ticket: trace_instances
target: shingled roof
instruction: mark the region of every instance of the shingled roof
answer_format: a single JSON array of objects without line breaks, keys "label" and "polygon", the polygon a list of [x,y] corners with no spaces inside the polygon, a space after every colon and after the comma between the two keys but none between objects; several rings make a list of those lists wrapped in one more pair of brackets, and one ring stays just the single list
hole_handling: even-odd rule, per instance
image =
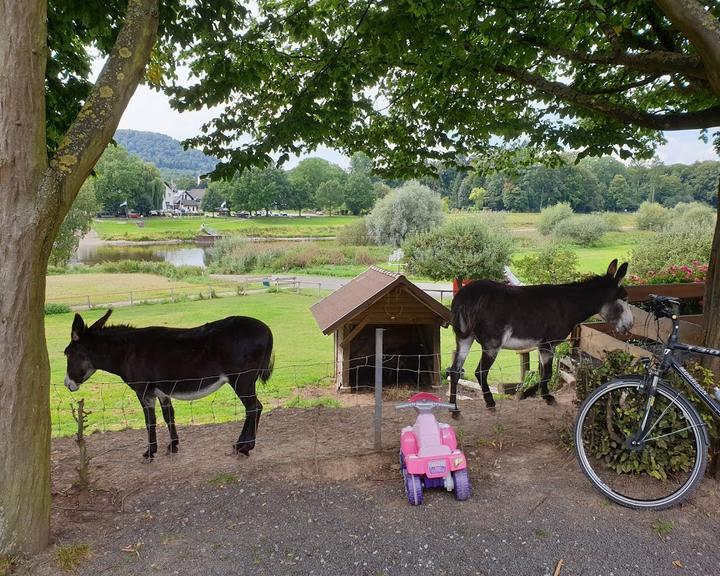
[{"label": "shingled roof", "polygon": [[313,306],[311,310],[320,328],[324,334],[329,334],[362,312],[398,286],[403,286],[418,300],[438,316],[442,321],[442,325],[446,326],[450,323],[451,315],[448,309],[411,282],[404,275],[387,271],[373,266],[366,271]]}]

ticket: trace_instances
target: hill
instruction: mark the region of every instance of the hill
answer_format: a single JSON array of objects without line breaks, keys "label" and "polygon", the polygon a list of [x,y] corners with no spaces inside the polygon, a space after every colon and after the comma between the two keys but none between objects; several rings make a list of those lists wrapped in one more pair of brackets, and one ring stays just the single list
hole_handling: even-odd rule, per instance
[{"label": "hill", "polygon": [[215,158],[207,156],[202,152],[194,149],[184,150],[180,141],[176,140],[169,136],[159,133],[124,129],[115,131],[115,140],[132,154],[137,155],[145,161],[152,163],[159,169],[165,178],[176,177],[180,175],[196,176],[207,173],[213,170],[217,162]]}]

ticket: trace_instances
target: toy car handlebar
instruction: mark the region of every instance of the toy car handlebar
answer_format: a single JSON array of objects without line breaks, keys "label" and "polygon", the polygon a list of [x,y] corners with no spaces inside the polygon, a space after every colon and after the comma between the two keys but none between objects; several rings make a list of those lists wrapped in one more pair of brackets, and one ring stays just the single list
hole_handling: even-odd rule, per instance
[{"label": "toy car handlebar", "polygon": [[395,409],[413,408],[420,410],[431,410],[437,408],[445,408],[453,410],[457,409],[456,405],[451,403],[430,401],[426,400],[419,400],[412,402],[406,402],[395,405]]}]

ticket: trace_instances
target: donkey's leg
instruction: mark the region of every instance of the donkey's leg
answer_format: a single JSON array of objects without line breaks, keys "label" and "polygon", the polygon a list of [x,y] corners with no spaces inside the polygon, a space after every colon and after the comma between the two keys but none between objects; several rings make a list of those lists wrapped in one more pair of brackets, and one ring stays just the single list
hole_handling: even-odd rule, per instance
[{"label": "donkey's leg", "polygon": [[156,395],[152,392],[145,389],[136,391],[139,400],[142,405],[148,437],[148,448],[142,456],[148,461],[153,459],[154,455],[157,451],[156,423],[155,408]]},{"label": "donkey's leg", "polygon": [[555,404],[555,398],[549,393],[548,386],[549,381],[552,375],[552,365],[554,354],[554,346],[548,343],[543,343],[539,348],[539,359],[540,387],[542,398],[550,405]]},{"label": "donkey's leg", "polygon": [[475,373],[476,377],[480,383],[487,408],[493,410],[496,405],[488,384],[488,374],[490,369],[494,363],[499,351],[499,348],[486,348],[483,346],[482,356]]},{"label": "donkey's leg", "polygon": [[233,389],[242,402],[245,408],[246,416],[243,428],[237,442],[234,445],[235,452],[243,454],[247,456],[251,450],[255,447],[256,434],[263,406],[257,397],[255,387],[257,375],[252,372],[239,375],[233,384]]},{"label": "donkey's leg", "polygon": [[454,355],[452,366],[448,371],[451,380],[450,389],[450,394],[449,403],[454,404],[457,409],[451,410],[452,416],[455,420],[460,417],[460,412],[457,408],[457,387],[464,363],[475,339],[471,336],[464,339],[456,338],[456,348]]},{"label": "donkey's leg", "polygon": [[162,411],[163,417],[168,427],[171,441],[167,448],[167,453],[177,453],[178,451],[179,439],[175,425],[174,414],[174,409],[169,396],[164,396],[159,399]]}]

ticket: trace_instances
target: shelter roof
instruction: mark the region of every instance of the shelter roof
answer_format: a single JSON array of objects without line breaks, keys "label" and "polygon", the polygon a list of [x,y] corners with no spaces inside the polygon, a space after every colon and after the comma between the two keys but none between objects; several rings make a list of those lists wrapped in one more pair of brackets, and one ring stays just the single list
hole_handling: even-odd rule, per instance
[{"label": "shelter roof", "polygon": [[384,270],[373,266],[313,306],[311,310],[320,328],[324,334],[328,334],[350,321],[383,297],[397,287],[402,287],[424,305],[438,316],[443,326],[447,326],[451,319],[450,311],[443,305],[407,279],[404,275]]}]

